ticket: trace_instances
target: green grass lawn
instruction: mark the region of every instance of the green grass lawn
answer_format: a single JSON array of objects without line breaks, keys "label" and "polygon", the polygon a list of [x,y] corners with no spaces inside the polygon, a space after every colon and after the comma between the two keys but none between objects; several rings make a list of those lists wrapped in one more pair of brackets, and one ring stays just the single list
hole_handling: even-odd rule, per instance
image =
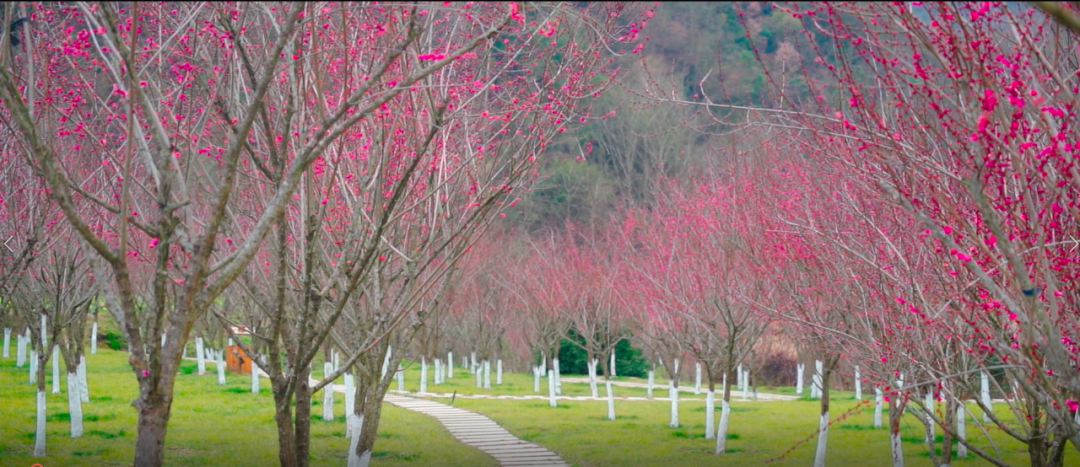
[{"label": "green grass lawn", "polygon": [[[793,451],[783,459],[772,464],[782,466],[804,466],[812,464],[817,439],[812,439],[796,446],[798,442],[817,430],[819,403],[815,401],[773,402],[734,402],[726,454],[721,458],[713,454],[714,441],[704,439],[704,402],[680,403],[680,429],[668,428],[670,404],[662,401],[632,401],[616,402],[617,421],[606,420],[606,403],[602,401],[561,401],[559,408],[551,408],[543,401],[520,401],[473,399],[456,399],[454,406],[486,414],[517,436],[544,446],[561,455],[574,466],[662,466],[667,467],[712,465],[735,466],[758,466],[795,446]],[[829,434],[828,464],[836,466],[882,466],[891,464],[887,429],[872,429],[873,406],[833,424]],[[929,465],[921,424],[909,414],[904,416],[902,437],[907,465]],[[989,430],[995,442],[1011,465],[1026,465],[1026,449],[997,430]],[[847,402],[833,401],[833,418],[856,405],[850,397]],[[953,466],[982,466],[991,464],[973,456],[953,462]],[[1080,457],[1072,448],[1064,465],[1080,465]],[[967,432],[974,437],[979,431],[970,420]]]},{"label": "green grass lawn", "polygon": [[[32,458],[35,427],[35,388],[28,384],[27,367],[15,368],[13,359],[0,360],[0,466],[29,466],[37,462],[47,466],[93,466],[130,465],[133,458],[137,416],[130,404],[137,394],[137,387],[127,362],[127,354],[98,348],[100,353],[87,357],[91,402],[84,404],[84,437],[70,439],[66,393],[48,395],[47,458]],[[269,382],[264,377],[260,395],[250,394],[250,375],[229,374],[227,387],[218,386],[215,368],[208,364],[208,374],[201,377],[194,374],[196,362],[185,362],[178,381],[166,445],[166,464],[170,466],[238,465],[255,466],[277,466],[277,444]],[[376,466],[497,466],[493,458],[455,440],[435,419],[386,404],[384,408],[372,464]],[[337,394],[334,409],[339,418],[333,422],[322,422],[320,406],[312,408],[316,418],[312,424],[312,466],[342,466],[345,462],[348,441],[344,436],[343,395]],[[46,378],[51,381],[51,370],[46,372]],[[321,402],[321,392],[313,398]]]}]

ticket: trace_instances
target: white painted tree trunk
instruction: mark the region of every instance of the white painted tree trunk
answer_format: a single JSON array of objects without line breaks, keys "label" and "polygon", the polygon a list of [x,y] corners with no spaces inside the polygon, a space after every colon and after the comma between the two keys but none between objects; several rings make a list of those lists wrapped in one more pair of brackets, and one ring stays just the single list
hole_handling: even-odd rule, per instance
[{"label": "white painted tree trunk", "polygon": [[736,387],[741,389],[743,385],[743,380],[744,376],[743,367],[742,365],[738,365],[737,370],[737,376]]},{"label": "white painted tree trunk", "polygon": [[79,382],[80,398],[83,403],[89,403],[89,391],[86,366],[87,366],[85,355],[81,355],[77,371]]},{"label": "white painted tree trunk", "polygon": [[419,393],[427,393],[427,372],[428,374],[426,359],[422,356],[421,366],[419,388]]},{"label": "white painted tree trunk", "polygon": [[10,344],[11,328],[4,328],[4,336],[2,354],[2,358],[6,359],[10,357]]},{"label": "white painted tree trunk", "polygon": [[678,398],[678,391],[675,385],[675,380],[669,380],[669,387],[670,409],[670,418],[669,427],[674,428],[679,428]]},{"label": "white painted tree trunk", "polygon": [[40,333],[40,337],[42,341],[42,348],[43,350],[48,348],[47,329],[47,318],[45,315],[41,315],[40,320],[41,324]]},{"label": "white painted tree trunk", "polygon": [[715,436],[715,419],[714,415],[715,411],[715,391],[709,390],[706,394],[705,419],[706,420],[705,427],[705,439],[713,439]]},{"label": "white painted tree trunk", "polygon": [[477,367],[476,352],[474,351],[470,353],[471,364],[470,365],[470,374],[475,374],[477,370]]},{"label": "white painted tree trunk", "polygon": [[561,374],[561,368],[559,364],[559,359],[555,358],[553,361],[553,366],[555,385],[555,390],[557,395],[562,395]]},{"label": "white painted tree trunk", "polygon": [[36,402],[36,426],[34,452],[34,457],[44,457],[46,454],[46,392],[42,389],[37,391]]},{"label": "white painted tree trunk", "polygon": [[163,333],[161,337],[161,346],[164,347],[166,343],[167,338],[167,334],[165,333]]},{"label": "white painted tree trunk", "polygon": [[26,363],[27,351],[27,341],[23,335],[17,335],[17,353],[16,366],[20,368]]},{"label": "white painted tree trunk", "polygon": [[726,400],[722,400],[721,405],[722,411],[716,434],[715,453],[718,454],[722,454],[726,453],[726,442],[731,410],[729,402]]},{"label": "white painted tree trunk", "polygon": [[502,360],[497,358],[496,363],[496,384],[501,386],[502,382],[502,376],[503,372],[502,367]]},{"label": "white painted tree trunk", "polygon": [[253,360],[251,363],[251,392],[254,394],[259,394],[260,390],[259,369],[257,364]]},{"label": "white painted tree trunk", "polygon": [[447,364],[446,375],[447,379],[453,379],[454,375],[453,354],[452,352],[448,352],[447,359]]},{"label": "white painted tree trunk", "polygon": [[904,462],[902,448],[902,441],[900,433],[892,433],[890,428],[890,439],[892,459],[892,463],[893,467],[904,467]]},{"label": "white painted tree trunk", "polygon": [[534,380],[534,393],[540,393],[540,383],[541,375],[539,366],[533,366]]},{"label": "white painted tree trunk", "polygon": [[205,373],[205,354],[204,343],[202,337],[196,337],[195,341],[197,364],[198,375],[203,376]]},{"label": "white painted tree trunk", "polygon": [[817,447],[815,452],[814,467],[825,467],[826,453],[828,436],[829,420],[828,412],[822,414],[819,423],[819,429],[817,441]]},{"label": "white painted tree trunk", "polygon": [[701,388],[701,378],[702,372],[700,363],[695,363],[695,378],[694,395],[699,395]]},{"label": "white painted tree trunk", "polygon": [[354,427],[350,424],[351,419],[356,417],[355,410],[355,397],[356,391],[354,377],[352,374],[346,373],[344,376],[344,384],[345,388],[344,397],[344,402],[346,421],[346,437],[351,439],[352,431]]},{"label": "white painted tree trunk", "polygon": [[966,440],[966,409],[961,401],[956,410],[957,435],[958,439],[957,456],[959,458],[966,458],[968,455],[968,451],[967,446],[960,442],[959,440]]},{"label": "white painted tree trunk", "polygon": [[29,384],[35,384],[37,380],[37,369],[38,361],[35,349],[31,349],[29,353]]},{"label": "white painted tree trunk", "polygon": [[653,399],[653,395],[655,383],[655,370],[648,370],[647,396],[649,399]]},{"label": "white painted tree trunk", "polygon": [[385,356],[381,371],[381,377],[384,377],[388,371],[392,352],[392,347],[388,347],[387,352]]},{"label": "white painted tree trunk", "polygon": [[434,362],[434,384],[438,385],[442,383],[442,368],[441,359],[435,357]]},{"label": "white painted tree trunk", "polygon": [[60,369],[59,365],[60,355],[60,350],[58,345],[54,345],[52,355],[52,394],[60,394]]},{"label": "white painted tree trunk", "polygon": [[589,379],[591,397],[598,398],[597,373],[597,365],[598,361],[596,359],[592,359],[589,361],[587,361],[587,368]]},{"label": "white painted tree trunk", "polygon": [[332,372],[336,372],[339,368],[339,352],[336,350],[332,350]]},{"label": "white painted tree trunk", "polygon": [[476,387],[479,388],[483,388],[483,372],[481,371],[474,371],[473,373],[475,377],[476,381]]},{"label": "white painted tree trunk", "polygon": [[932,390],[928,390],[925,396],[925,413],[924,415],[927,426],[927,437],[926,441],[929,443],[933,443],[935,439],[935,424],[931,415],[935,410],[935,402]]},{"label": "white painted tree trunk", "polygon": [[743,399],[745,400],[749,398],[749,387],[750,373],[747,368],[743,376],[743,386],[742,390],[743,394]]},{"label": "white painted tree trunk", "polygon": [[347,432],[351,433],[350,440],[347,467],[367,467],[370,462],[370,452],[366,451],[360,455],[356,452],[358,447],[363,425],[364,417],[361,415],[352,414],[347,419]]},{"label": "white painted tree trunk", "polygon": [[541,373],[542,375],[546,375],[548,370],[547,366],[546,355],[544,352],[541,352],[540,365],[541,369]]},{"label": "white painted tree trunk", "polygon": [[616,367],[616,353],[614,348],[613,347],[612,352],[610,359],[610,363],[611,377],[613,377],[617,376]]},{"label": "white painted tree trunk", "polygon": [[797,367],[796,394],[802,394],[804,389],[804,375],[805,365],[801,363],[797,363]]},{"label": "white painted tree trunk", "polygon": [[555,378],[553,370],[549,369],[547,375],[548,379],[549,393],[549,407],[557,407],[556,392]]},{"label": "white painted tree trunk", "polygon": [[816,399],[822,397],[823,383],[823,379],[822,375],[823,371],[823,363],[819,360],[815,360],[815,372],[812,377],[811,398]]},{"label": "white painted tree trunk", "polygon": [[609,420],[616,420],[615,407],[615,401],[611,382],[610,377],[606,379],[607,404],[608,412],[607,416]]},{"label": "white painted tree trunk", "polygon": [[854,366],[854,377],[855,399],[862,401],[862,385],[860,371],[858,366]]},{"label": "white painted tree trunk", "polygon": [[98,324],[96,321],[92,323],[90,352],[94,356],[97,352],[97,340],[98,328]]},{"label": "white painted tree trunk", "polygon": [[[989,375],[986,371],[980,373],[981,387],[980,394],[983,405],[986,407],[986,410],[992,410],[992,401],[990,396]],[[991,420],[989,414],[984,411],[983,418],[983,422],[988,424]]]},{"label": "white painted tree trunk", "polygon": [[223,350],[216,353],[216,367],[218,378],[218,384],[222,386],[226,385],[225,368],[226,367]]},{"label": "white painted tree trunk", "polygon": [[875,406],[873,422],[873,428],[882,428],[882,419],[883,393],[880,388],[875,388]]},{"label": "white painted tree trunk", "polygon": [[[322,417],[324,421],[332,421],[334,418],[334,395],[333,382],[332,382],[323,388],[323,410]],[[331,362],[324,362],[324,379],[334,372],[333,363]]]},{"label": "white painted tree trunk", "polygon": [[486,360],[483,361],[484,383],[484,390],[491,390],[491,366],[490,361]]},{"label": "white painted tree trunk", "polygon": [[405,392],[404,375],[403,369],[399,362],[398,368],[396,373],[397,383],[397,390],[400,392]]},{"label": "white painted tree trunk", "polygon": [[81,400],[81,392],[79,388],[79,380],[76,372],[68,372],[67,377],[67,391],[70,419],[70,432],[72,438],[78,438],[82,436],[83,432],[83,418]]}]

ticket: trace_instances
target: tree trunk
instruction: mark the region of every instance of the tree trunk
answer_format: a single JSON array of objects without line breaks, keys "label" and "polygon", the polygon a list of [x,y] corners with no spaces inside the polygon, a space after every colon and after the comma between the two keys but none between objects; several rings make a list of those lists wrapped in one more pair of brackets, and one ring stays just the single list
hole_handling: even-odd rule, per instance
[{"label": "tree trunk", "polygon": [[79,380],[76,369],[68,365],[67,380],[67,394],[70,418],[70,430],[72,438],[78,438],[82,436],[83,432],[83,420],[81,402],[81,392],[79,388]]},{"label": "tree trunk", "polygon": [[903,408],[897,401],[898,395],[894,394],[889,397],[889,418],[890,422],[889,426],[892,463],[892,467],[904,467],[904,461],[900,431],[900,420],[903,413]]},{"label": "tree trunk", "polygon": [[820,381],[821,383],[820,388],[821,406],[818,437],[814,461],[814,467],[825,467],[825,463],[827,447],[829,422],[829,379],[832,368],[832,364],[827,368],[825,368],[821,375]]},{"label": "tree trunk", "polygon": [[279,462],[281,467],[296,467],[298,464],[295,437],[295,428],[293,424],[292,409],[292,398],[285,387],[288,382],[272,379],[271,383],[273,390],[275,402],[275,421],[277,430],[279,453]]},{"label": "tree trunk", "polygon": [[[714,424],[715,420],[715,385],[711,370],[708,373],[708,386],[706,398],[705,416],[705,439],[715,439],[715,428]],[[700,375],[700,364],[697,365],[697,371]]]},{"label": "tree trunk", "polygon": [[295,408],[296,414],[294,421],[294,436],[297,462],[296,467],[307,467],[310,457],[310,433],[312,398],[310,380],[311,368],[306,365],[296,372]]},{"label": "tree trunk", "polygon": [[883,395],[883,391],[879,388],[875,388],[875,406],[873,422],[873,428],[882,428],[882,417]]},{"label": "tree trunk", "polygon": [[727,433],[729,424],[730,412],[730,404],[731,388],[728,382],[727,371],[722,375],[722,411],[720,421],[717,429],[715,451],[716,454],[722,454],[726,453],[726,447]]},{"label": "tree trunk", "polygon": [[151,389],[153,391],[136,401],[138,412],[137,430],[134,466],[139,467],[161,467],[164,463],[164,442],[167,430],[167,426],[171,413],[171,398]]},{"label": "tree trunk", "polygon": [[669,394],[671,405],[671,410],[669,427],[674,428],[679,428],[678,398],[679,396],[678,389],[678,372],[679,360],[674,358],[672,368],[669,372]]},{"label": "tree trunk", "polygon": [[603,367],[605,378],[607,405],[607,418],[610,420],[616,420],[614,397],[611,381],[612,374],[611,373],[611,369],[607,364],[603,364]]}]

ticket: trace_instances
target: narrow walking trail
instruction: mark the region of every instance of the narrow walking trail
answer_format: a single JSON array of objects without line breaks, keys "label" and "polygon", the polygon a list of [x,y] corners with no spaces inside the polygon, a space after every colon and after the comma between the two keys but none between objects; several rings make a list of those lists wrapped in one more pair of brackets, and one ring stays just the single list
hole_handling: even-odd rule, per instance
[{"label": "narrow walking trail", "polygon": [[560,456],[538,445],[524,441],[514,436],[490,419],[482,415],[437,402],[387,394],[383,400],[396,406],[434,417],[447,428],[454,437],[464,443],[477,448],[494,457],[503,466],[523,467],[532,466],[569,466]]}]

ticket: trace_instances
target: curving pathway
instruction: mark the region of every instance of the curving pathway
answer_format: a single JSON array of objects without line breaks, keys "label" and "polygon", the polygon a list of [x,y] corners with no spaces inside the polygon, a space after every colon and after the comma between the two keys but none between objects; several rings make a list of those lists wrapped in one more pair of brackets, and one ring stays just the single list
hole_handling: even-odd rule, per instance
[{"label": "curving pathway", "polygon": [[532,466],[559,466],[568,467],[567,463],[558,455],[543,447],[517,438],[490,419],[482,415],[437,402],[387,394],[383,401],[399,407],[418,412],[436,418],[460,441],[477,448],[494,457],[503,466],[521,467]]}]

